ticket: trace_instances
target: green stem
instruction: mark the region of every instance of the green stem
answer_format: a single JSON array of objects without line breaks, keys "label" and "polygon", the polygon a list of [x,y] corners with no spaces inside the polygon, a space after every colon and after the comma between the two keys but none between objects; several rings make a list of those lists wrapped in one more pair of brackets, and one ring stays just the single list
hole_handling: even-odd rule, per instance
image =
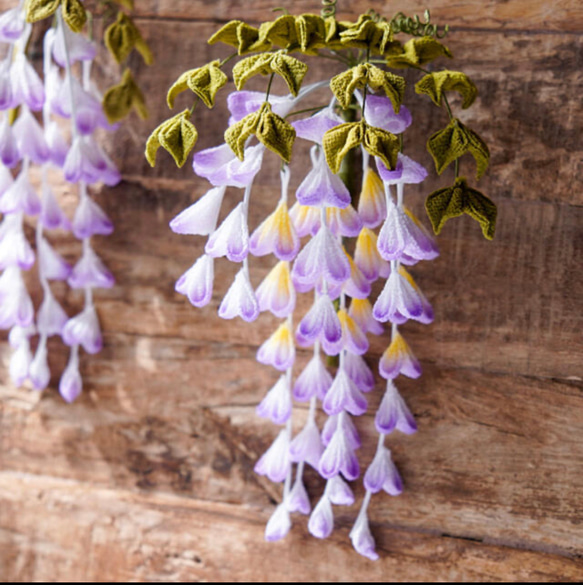
[{"label": "green stem", "polygon": [[268,85],[266,91],[265,102],[268,102],[271,89],[271,88],[275,74],[276,73],[272,73],[269,79]]},{"label": "green stem", "polygon": [[327,105],[322,105],[324,106],[321,106],[299,110],[290,113],[285,116],[286,119],[292,116],[310,112],[316,112],[321,110],[327,107]]},{"label": "green stem", "polygon": [[238,56],[238,52],[235,52],[233,53],[221,61],[219,65],[219,68],[221,68],[227,63],[235,57]]}]

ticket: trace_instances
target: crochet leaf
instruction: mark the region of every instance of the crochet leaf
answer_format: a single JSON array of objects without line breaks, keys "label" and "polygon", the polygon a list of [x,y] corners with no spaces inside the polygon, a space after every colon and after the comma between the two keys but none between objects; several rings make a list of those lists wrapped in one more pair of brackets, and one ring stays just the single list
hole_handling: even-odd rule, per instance
[{"label": "crochet leaf", "polygon": [[269,42],[260,39],[259,30],[239,20],[234,20],[229,22],[219,29],[208,41],[209,44],[214,44],[218,42],[222,42],[237,48],[239,55],[256,51],[264,51],[269,49],[271,45]]},{"label": "crochet leaf", "polygon": [[87,14],[82,2],[79,0],[62,0],[62,14],[64,20],[73,32],[80,33],[87,20]]},{"label": "crochet leaf", "polygon": [[326,39],[326,27],[323,17],[312,14],[305,14],[295,17],[295,27],[297,39],[303,53],[317,54],[317,49],[322,48],[326,46],[325,37]]},{"label": "crochet leaf", "polygon": [[219,68],[220,64],[220,60],[216,60],[199,68],[193,69],[182,74],[172,86],[168,92],[167,101],[170,108],[174,108],[174,101],[177,95],[187,89],[191,89],[204,103],[209,108],[213,108],[215,97],[219,89],[227,83],[228,79],[227,75]]},{"label": "crochet leaf", "polygon": [[258,74],[265,75],[272,73],[271,62],[274,56],[274,53],[265,53],[251,56],[241,60],[233,66],[233,80],[238,90],[241,90],[249,79]]},{"label": "crochet leaf", "polygon": [[103,99],[103,109],[110,123],[114,123],[122,119],[129,114],[132,108],[135,108],[140,118],[145,119],[148,117],[148,112],[145,104],[145,100],[142,92],[134,80],[129,69],[126,69],[119,84],[114,86],[107,91]]},{"label": "crochet leaf", "polygon": [[189,110],[184,110],[183,112],[164,122],[156,128],[149,138],[146,145],[146,157],[151,166],[155,166],[156,154],[159,147],[161,146],[171,154],[175,161],[178,167],[182,167],[187,159],[188,155],[194,146],[198,137],[196,129],[189,119],[190,114]]},{"label": "crochet leaf", "polygon": [[328,165],[334,173],[338,173],[343,159],[350,150],[363,142],[364,134],[364,124],[360,122],[343,123],[329,130],[323,135],[323,147]]},{"label": "crochet leaf", "polygon": [[348,108],[351,102],[353,94],[355,89],[365,87],[367,76],[367,70],[364,64],[360,64],[333,77],[330,82],[330,87],[338,102],[344,109]]},{"label": "crochet leaf", "polygon": [[296,32],[296,28],[295,17],[291,15],[282,15],[274,21],[264,23],[260,26],[259,35],[260,39],[281,47],[286,47],[298,44],[298,40]]},{"label": "crochet leaf", "polygon": [[108,49],[114,58],[118,63],[122,63],[129,55],[135,46],[140,34],[133,22],[126,14],[120,11],[117,16],[117,20],[106,29],[104,36],[104,41]]},{"label": "crochet leaf", "polygon": [[55,13],[59,5],[61,0],[28,0],[25,5],[26,15],[26,20],[31,23],[33,23],[47,18]]},{"label": "crochet leaf", "polygon": [[282,52],[277,52],[271,62],[271,67],[273,72],[279,75],[285,80],[290,92],[293,96],[297,96],[304,77],[309,67],[304,63],[293,57]]},{"label": "crochet leaf", "polygon": [[390,54],[386,59],[386,64],[391,67],[402,68],[423,65],[437,58],[444,56],[453,58],[451,51],[444,45],[432,37],[426,36],[425,37],[415,38],[411,39],[405,43],[400,53]]},{"label": "crochet leaf", "polygon": [[363,144],[368,153],[374,156],[379,157],[388,168],[392,170],[396,168],[398,155],[400,148],[400,143],[398,137],[391,133],[383,129],[366,125],[365,127]]},{"label": "crochet leaf", "polygon": [[259,118],[255,134],[259,141],[272,151],[279,155],[285,163],[290,163],[293,144],[297,133],[291,124],[278,115],[272,112],[269,104],[264,104],[265,108]]},{"label": "crochet leaf", "polygon": [[259,110],[246,116],[241,120],[232,125],[226,130],[224,135],[225,141],[240,160],[244,160],[244,150],[247,139],[255,133],[259,124],[260,118],[263,112],[270,108],[268,103],[264,103]]},{"label": "crochet leaf", "polygon": [[398,75],[383,70],[375,66],[369,66],[368,84],[374,89],[382,89],[387,97],[391,100],[395,113],[399,113],[400,107],[404,98],[406,82],[404,78]]},{"label": "crochet leaf", "polygon": [[446,91],[456,91],[460,93],[463,99],[462,108],[465,109],[471,106],[477,96],[478,92],[476,87],[469,77],[461,72],[444,70],[426,75],[415,85],[416,93],[428,95],[437,106],[441,106],[442,98]]},{"label": "crochet leaf", "polygon": [[349,48],[370,49],[373,53],[384,54],[387,48],[393,40],[393,34],[389,22],[377,22],[369,15],[361,15],[356,23],[350,24],[339,34],[343,48]]}]

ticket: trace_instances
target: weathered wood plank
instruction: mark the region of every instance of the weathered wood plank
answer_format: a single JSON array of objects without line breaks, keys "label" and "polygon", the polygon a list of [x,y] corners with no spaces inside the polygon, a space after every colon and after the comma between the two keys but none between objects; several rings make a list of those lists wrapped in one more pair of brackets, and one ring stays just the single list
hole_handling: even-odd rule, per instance
[{"label": "weathered wood plank", "polygon": [[580,581],[583,576],[583,563],[549,554],[539,554],[464,540],[416,534],[396,528],[380,534],[372,524],[382,557],[375,563],[353,555],[348,540],[348,526],[344,526],[327,541],[313,542],[302,519],[285,541],[273,545],[262,541],[265,513],[260,520],[253,511],[237,506],[211,504],[164,494],[140,494],[96,488],[85,484],[46,477],[2,472],[0,476],[0,560],[3,566],[3,578],[23,581],[44,580],[159,581],[279,581],[292,579],[296,581],[356,580],[363,581]]}]

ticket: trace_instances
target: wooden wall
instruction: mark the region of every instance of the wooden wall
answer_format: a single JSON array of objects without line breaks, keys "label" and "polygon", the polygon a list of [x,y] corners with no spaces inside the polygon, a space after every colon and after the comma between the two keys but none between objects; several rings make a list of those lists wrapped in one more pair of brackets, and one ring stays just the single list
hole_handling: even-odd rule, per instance
[{"label": "wooden wall", "polygon": [[[276,323],[264,314],[254,325],[219,320],[215,312],[235,269],[220,261],[212,304],[199,311],[172,290],[174,281],[202,251],[203,239],[172,235],[167,222],[207,188],[187,166],[180,171],[163,155],[152,171],[141,154],[148,132],[166,116],[165,91],[180,72],[226,52],[203,42],[220,23],[230,18],[261,19],[280,1],[136,0],[139,25],[154,50],[157,62],[148,70],[136,59],[137,76],[147,95],[152,117],[145,124],[134,118],[110,139],[110,148],[125,176],[118,188],[102,190],[98,198],[117,225],[115,234],[98,242],[99,250],[119,281],[114,289],[96,294],[106,342],[101,354],[82,360],[87,390],[72,406],[64,403],[53,386],[41,394],[13,387],[7,379],[8,344],[0,342],[0,580],[437,580],[484,580],[581,581],[583,577],[583,395],[582,391],[583,113],[583,5],[579,0],[395,1],[387,9],[421,13],[427,5],[436,21],[451,24],[449,42],[458,66],[474,79],[481,93],[476,105],[463,115],[490,143],[493,164],[480,186],[500,206],[496,239],[488,244],[469,217],[449,223],[440,238],[441,257],[413,271],[435,307],[436,320],[430,327],[407,324],[404,329],[425,368],[423,378],[399,384],[418,421],[419,433],[413,437],[390,436],[388,442],[407,485],[402,497],[375,496],[371,506],[372,529],[382,558],[375,564],[355,554],[347,536],[358,508],[336,508],[336,530],[326,542],[311,538],[304,518],[295,518],[291,535],[275,545],[263,542],[264,526],[280,496],[280,488],[253,474],[253,465],[275,434],[274,427],[255,417],[255,406],[277,376],[254,361],[256,349]],[[413,155],[429,166],[422,138],[445,124],[444,115],[409,89],[415,127],[407,143]],[[251,198],[254,226],[273,209],[277,195],[275,165],[268,165]],[[224,106],[215,115],[198,119],[202,147],[218,144],[225,122]],[[384,2],[340,1],[341,16],[353,16],[369,6],[383,12]],[[410,199],[419,211],[425,194],[449,180],[433,176]],[[358,420],[369,454],[375,438],[371,415]],[[58,341],[50,344],[55,371],[61,371],[67,355]],[[79,245],[57,236],[58,248],[72,259],[79,255]],[[99,75],[110,81],[119,70],[105,57],[99,61]],[[58,289],[70,312],[81,307],[80,295]],[[55,187],[70,210],[76,198],[68,184]],[[253,261],[252,281],[258,283],[271,261]],[[317,2],[294,1],[294,12],[319,10]],[[386,337],[372,342],[373,363],[387,343]],[[309,491],[317,498],[323,483],[309,474]],[[378,405],[381,382],[370,407]]]}]

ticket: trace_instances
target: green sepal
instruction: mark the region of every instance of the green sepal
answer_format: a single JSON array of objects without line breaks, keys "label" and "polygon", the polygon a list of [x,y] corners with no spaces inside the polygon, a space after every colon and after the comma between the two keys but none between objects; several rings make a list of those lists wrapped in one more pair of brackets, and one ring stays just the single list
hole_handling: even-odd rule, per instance
[{"label": "green sepal", "polygon": [[383,70],[375,66],[370,66],[369,72],[368,83],[374,90],[382,89],[390,100],[397,115],[404,98],[406,83],[404,78],[398,75]]},{"label": "green sepal", "polygon": [[462,108],[465,109],[471,106],[477,97],[478,91],[476,86],[467,75],[461,72],[447,70],[426,74],[415,86],[416,93],[428,95],[437,106],[441,106],[443,96],[446,91],[457,91],[463,98]]},{"label": "green sepal", "polygon": [[245,54],[250,52],[263,51],[268,50],[272,44],[260,38],[258,29],[238,20],[234,20],[227,23],[211,36],[207,43],[214,44],[218,42],[222,42],[237,48],[239,55]]},{"label": "green sepal", "polygon": [[175,161],[178,167],[182,167],[186,161],[197,140],[198,136],[196,129],[189,119],[190,115],[190,111],[186,108],[183,112],[164,122],[154,130],[147,141],[145,154],[147,159],[151,166],[155,166],[157,149],[161,146],[171,154]]},{"label": "green sepal", "polygon": [[430,137],[427,143],[427,147],[434,160],[437,173],[441,174],[448,165],[468,152],[473,156],[476,162],[476,178],[480,179],[488,167],[490,154],[487,144],[473,131],[462,124],[459,120],[454,118],[445,129],[438,131]]},{"label": "green sepal", "polygon": [[30,23],[34,23],[49,17],[53,15],[56,11],[62,0],[27,0],[25,6],[26,20]]},{"label": "green sepal", "polygon": [[249,79],[258,74],[265,75],[272,73],[271,62],[274,56],[274,53],[264,53],[262,54],[253,55],[241,60],[234,65],[232,70],[233,80],[237,89],[241,90]]},{"label": "green sepal", "polygon": [[246,116],[242,119],[229,127],[224,134],[225,141],[237,157],[242,161],[244,160],[244,152],[245,144],[248,138],[255,134],[261,114],[269,107],[269,103],[264,103],[259,110]]},{"label": "green sepal", "polygon": [[213,107],[216,94],[228,81],[228,77],[220,68],[220,61],[216,60],[199,68],[193,69],[182,74],[169,90],[167,97],[168,106],[173,109],[175,97],[179,94],[187,89],[191,89],[203,102],[209,108]]},{"label": "green sepal", "polygon": [[103,98],[103,109],[109,122],[114,123],[119,121],[129,114],[132,108],[135,108],[140,118],[145,119],[149,116],[145,103],[144,95],[134,80],[129,69],[126,69],[119,84],[112,87],[106,92]]},{"label": "green sepal", "polygon": [[308,54],[317,54],[318,49],[326,47],[326,25],[324,20],[321,16],[313,14],[303,14],[295,17],[295,24],[296,34],[301,51]]},{"label": "green sepal", "polygon": [[105,44],[117,63],[121,64],[129,55],[135,46],[140,34],[133,22],[126,14],[120,11],[118,13],[116,21],[107,28],[104,34],[104,40]]},{"label": "green sepal", "polygon": [[439,234],[447,220],[461,215],[465,213],[480,223],[483,235],[487,239],[492,240],[494,236],[497,213],[496,205],[487,197],[478,191],[468,186],[465,178],[458,177],[453,186],[438,190],[428,196],[425,204],[428,215],[435,233]]},{"label": "green sepal", "polygon": [[285,47],[298,44],[298,38],[296,32],[296,20],[294,16],[290,15],[282,15],[273,21],[262,23],[259,29],[259,37],[262,41],[266,41],[280,47]]},{"label": "green sepal", "polygon": [[444,56],[453,58],[451,51],[444,45],[432,37],[426,36],[425,37],[413,38],[406,42],[400,53],[391,54],[386,57],[386,65],[397,68],[403,68],[423,65],[437,58]]},{"label": "green sepal", "polygon": [[398,159],[398,154],[400,150],[400,142],[397,136],[381,128],[365,125],[363,145],[369,154],[380,158],[389,170],[395,170]]},{"label": "green sepal", "polygon": [[338,173],[343,159],[349,151],[362,143],[364,138],[364,122],[348,122],[327,130],[323,137],[323,147],[328,165],[333,173]]},{"label": "green sepal", "polygon": [[85,8],[80,0],[63,0],[61,5],[63,18],[71,30],[76,33],[81,32],[87,20],[87,16]]}]

